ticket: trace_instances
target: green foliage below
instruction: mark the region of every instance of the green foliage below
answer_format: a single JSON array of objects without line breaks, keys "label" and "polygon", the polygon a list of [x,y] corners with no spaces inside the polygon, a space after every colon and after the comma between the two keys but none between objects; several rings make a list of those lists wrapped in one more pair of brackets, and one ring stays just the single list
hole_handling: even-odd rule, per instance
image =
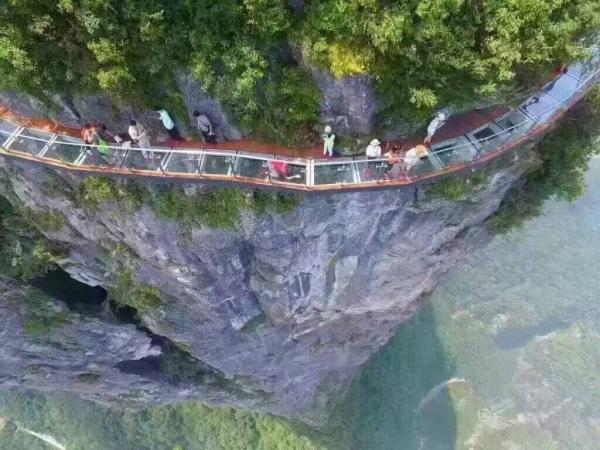
[{"label": "green foliage below", "polygon": [[222,188],[206,193],[198,193],[191,195],[186,194],[180,186],[168,186],[167,188],[159,191],[154,201],[154,208],[159,216],[171,220],[175,220],[188,226],[192,226],[196,224],[204,224],[213,228],[228,228],[235,227],[239,221],[240,215],[244,208],[248,208],[260,215],[270,211],[284,214],[293,211],[299,203],[299,196],[278,193],[272,194],[261,191],[245,192],[238,189]]},{"label": "green foliage below", "polygon": [[116,283],[109,291],[109,297],[119,304],[131,306],[141,313],[152,311],[160,307],[163,303],[162,294],[158,288],[144,284],[136,283],[133,277],[133,269],[129,267],[122,267],[119,272]]},{"label": "green foliage below", "polygon": [[[46,227],[51,230],[61,226],[65,222],[59,219],[57,214],[48,212],[35,213],[31,210],[25,210],[25,216],[14,210],[10,203],[4,198],[0,196],[0,270],[4,275],[26,281],[42,276],[50,270],[54,270],[56,261],[64,255],[65,251],[60,245],[52,243],[43,237],[36,229]],[[40,223],[35,222],[40,219]]]},{"label": "green foliage below", "polygon": [[243,193],[236,189],[218,189],[207,194],[186,195],[182,187],[172,186],[158,192],[155,202],[155,210],[160,217],[177,221],[190,226],[199,223],[203,223],[214,228],[234,227],[238,222],[240,212],[245,202]]},{"label": "green foliage below", "polygon": [[488,183],[490,176],[488,170],[476,170],[471,172],[468,176],[453,176],[447,177],[437,182],[427,186],[427,193],[431,195],[444,198],[450,200],[457,201],[465,199],[477,188]]},{"label": "green foliage below", "polygon": [[[131,410],[107,409],[97,404],[82,401],[68,396],[44,395],[3,389],[0,393],[0,415],[11,419],[35,431],[51,435],[68,448],[87,450],[129,449],[134,450],[169,450],[173,449],[198,450],[212,449],[217,450],[315,450],[325,448],[314,440],[308,430],[300,429],[280,419],[226,408],[209,408],[197,403],[190,403],[135,411]],[[0,449],[9,444],[14,448],[37,448],[23,446],[28,436],[8,431],[0,434]]]},{"label": "green foliage below", "polygon": [[22,211],[23,216],[26,217],[29,222],[35,224],[40,229],[44,231],[58,231],[66,225],[66,220],[63,214],[57,211],[34,210],[29,208]]},{"label": "green foliage below", "polygon": [[30,289],[24,299],[25,320],[24,327],[25,333],[31,338],[41,337],[45,336],[54,329],[69,322],[69,313],[57,310],[53,306],[49,301],[48,297],[41,292],[35,289]]},{"label": "green foliage below", "polygon": [[212,228],[231,228],[237,226],[242,211],[247,208],[259,215],[270,211],[281,214],[291,213],[300,204],[300,197],[292,194],[272,193],[261,191],[245,191],[235,188],[221,188],[210,191],[191,194],[187,194],[181,186],[173,184],[159,186],[153,190],[141,183],[125,180],[118,180],[106,177],[86,177],[79,189],[77,201],[84,206],[94,210],[107,203],[113,201],[122,203],[132,210],[138,209],[145,204],[150,206],[162,218],[177,221],[188,227],[203,224]]},{"label": "green foliage below", "polygon": [[536,150],[540,159],[540,164],[528,173],[525,182],[513,190],[505,200],[499,211],[489,222],[494,232],[505,233],[540,214],[544,202],[551,197],[572,201],[579,197],[585,190],[584,176],[587,170],[589,159],[600,152],[598,141],[600,126],[600,88],[595,88],[584,101],[568,114],[553,131],[544,137],[538,145]]}]

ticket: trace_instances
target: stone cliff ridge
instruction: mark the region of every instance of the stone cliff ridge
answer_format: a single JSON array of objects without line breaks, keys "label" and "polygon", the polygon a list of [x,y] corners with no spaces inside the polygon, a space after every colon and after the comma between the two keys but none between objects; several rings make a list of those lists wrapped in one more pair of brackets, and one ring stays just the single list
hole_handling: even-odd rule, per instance
[{"label": "stone cliff ridge", "polygon": [[[199,224],[188,226],[161,218],[148,206],[133,208],[114,200],[91,208],[76,201],[82,178],[22,162],[1,160],[2,185],[0,193],[18,207],[59,217],[54,227],[39,227],[45,236],[69,249],[59,265],[78,281],[111,289],[125,280],[158,289],[161,300],[137,309],[144,328],[172,343],[207,370],[205,380],[176,382],[127,361],[146,361],[161,352],[142,331],[130,325],[114,324],[109,314],[91,319],[81,315],[72,316],[65,334],[82,349],[68,362],[69,349],[27,345],[20,330],[3,334],[11,350],[1,358],[12,361],[10,373],[0,372],[0,384],[67,390],[101,402],[119,404],[141,404],[198,399],[210,404],[227,405],[277,414],[313,424],[323,423],[333,401],[341,395],[369,357],[419,308],[422,297],[433,289],[437,279],[471,248],[484,244],[487,237],[484,221],[496,211],[509,188],[519,179],[529,162],[516,158],[506,160],[485,185],[476,188],[469,198],[458,202],[428,196],[424,188],[335,195],[314,195],[303,198],[297,208],[288,214],[244,212],[235,229],[213,229]],[[2,320],[18,328],[19,307],[10,298],[3,305]],[[188,194],[204,187],[186,186]],[[45,359],[44,370],[33,369]]]}]

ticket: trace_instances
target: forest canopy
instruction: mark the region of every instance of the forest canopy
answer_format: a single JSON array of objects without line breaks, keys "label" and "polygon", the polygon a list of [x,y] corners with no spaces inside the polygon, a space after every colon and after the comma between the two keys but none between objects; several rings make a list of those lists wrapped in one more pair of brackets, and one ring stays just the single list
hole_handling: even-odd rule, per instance
[{"label": "forest canopy", "polygon": [[545,76],[554,65],[581,57],[600,24],[600,2],[593,0],[320,0],[302,2],[282,0],[56,0],[6,0],[0,6],[0,89],[15,89],[40,96],[49,91],[70,93],[106,91],[118,101],[148,106],[158,101],[169,103],[177,96],[173,72],[182,68],[192,72],[214,96],[218,97],[245,132],[276,140],[305,135],[317,121],[320,94],[299,58],[329,71],[335,76],[372,75],[382,103],[381,116],[422,117],[441,105],[466,104],[484,96],[498,96],[523,90]]}]

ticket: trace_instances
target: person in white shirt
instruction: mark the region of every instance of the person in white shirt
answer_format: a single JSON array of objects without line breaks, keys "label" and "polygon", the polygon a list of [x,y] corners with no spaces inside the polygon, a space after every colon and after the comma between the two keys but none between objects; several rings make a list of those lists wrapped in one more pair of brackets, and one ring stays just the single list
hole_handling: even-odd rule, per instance
[{"label": "person in white shirt", "polygon": [[324,143],[324,148],[323,152],[324,156],[331,158],[333,156],[333,152],[334,144],[336,136],[333,132],[331,126],[327,125],[324,130],[324,134],[322,136]]},{"label": "person in white shirt", "polygon": [[429,145],[433,137],[437,130],[443,126],[446,120],[446,115],[440,111],[436,115],[429,124],[427,128],[427,135],[424,141],[425,144]]},{"label": "person in white shirt", "polygon": [[372,159],[381,158],[382,151],[381,150],[381,142],[377,139],[373,139],[367,147],[366,150],[366,154],[367,158]]},{"label": "person in white shirt", "polygon": [[216,137],[210,119],[206,115],[202,114],[198,111],[194,111],[193,115],[196,119],[197,124],[197,128],[203,139],[204,143],[216,143]]},{"label": "person in white shirt", "polygon": [[131,138],[133,143],[136,144],[143,149],[142,152],[144,158],[152,157],[153,156],[152,152],[148,152],[146,149],[150,148],[150,141],[149,136],[147,131],[143,125],[139,124],[135,120],[131,120],[128,129],[128,133]]},{"label": "person in white shirt", "polygon": [[170,138],[178,140],[182,138],[174,122],[167,111],[164,109],[160,109],[155,112],[159,115],[159,117],[164,127],[168,133]]},{"label": "person in white shirt", "polygon": [[422,145],[418,145],[408,150],[404,158],[405,170],[408,172],[415,166],[420,163],[421,158],[427,156],[429,152],[428,151],[426,146]]}]

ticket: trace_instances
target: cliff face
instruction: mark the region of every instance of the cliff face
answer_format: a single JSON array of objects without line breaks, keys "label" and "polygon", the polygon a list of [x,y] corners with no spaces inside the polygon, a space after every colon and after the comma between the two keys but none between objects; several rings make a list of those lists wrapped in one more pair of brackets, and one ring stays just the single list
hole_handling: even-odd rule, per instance
[{"label": "cliff face", "polygon": [[[528,162],[515,159],[496,171],[489,183],[475,190],[467,200],[456,202],[427,197],[423,189],[306,196],[294,211],[286,215],[244,213],[235,229],[217,230],[202,226],[186,226],[159,218],[148,205],[133,209],[119,202],[108,202],[91,209],[78,204],[76,194],[81,178],[16,161],[1,160],[2,192],[13,204],[59,216],[61,225],[40,230],[51,240],[62,243],[70,250],[60,265],[77,280],[107,288],[118,285],[125,272],[130,270],[132,281],[160,289],[162,300],[138,311],[144,325],[155,334],[166,338],[207,367],[217,383],[177,385],[155,376],[148,379],[149,386],[158,386],[163,394],[128,400],[145,402],[197,398],[213,404],[225,404],[273,413],[315,424],[323,422],[330,402],[342,393],[363,364],[419,306],[422,295],[432,290],[438,277],[471,248],[482,245],[487,238],[483,221],[496,211],[505,194],[522,173]],[[97,400],[114,401],[101,376],[80,391]],[[47,383],[43,377],[32,376],[18,381],[27,387],[42,388]],[[96,320],[93,326],[109,337],[116,331],[109,323]],[[125,347],[148,348],[148,342],[139,336]],[[110,356],[125,361],[133,358],[117,348]],[[150,376],[142,371],[136,373],[132,391],[140,377]]]}]

